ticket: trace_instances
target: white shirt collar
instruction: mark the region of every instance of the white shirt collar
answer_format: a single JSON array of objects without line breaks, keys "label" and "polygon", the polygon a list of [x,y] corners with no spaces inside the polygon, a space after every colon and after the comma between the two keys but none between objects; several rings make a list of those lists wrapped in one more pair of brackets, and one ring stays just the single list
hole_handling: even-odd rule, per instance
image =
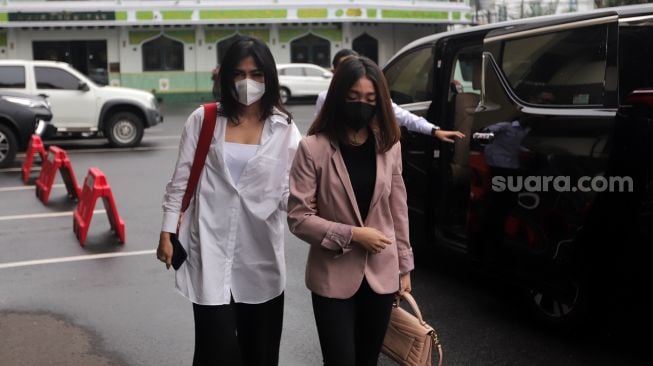
[{"label": "white shirt collar", "polygon": [[272,115],[269,118],[272,123],[281,123],[285,125],[288,125],[288,115],[284,113],[277,108],[273,107]]}]

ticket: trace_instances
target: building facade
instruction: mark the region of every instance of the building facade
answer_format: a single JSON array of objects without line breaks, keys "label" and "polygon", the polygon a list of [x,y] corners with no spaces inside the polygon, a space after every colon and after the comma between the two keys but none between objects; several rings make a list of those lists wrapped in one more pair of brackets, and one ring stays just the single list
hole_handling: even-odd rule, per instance
[{"label": "building facade", "polygon": [[587,11],[594,9],[594,0],[472,0],[470,4],[474,10],[473,18],[476,24],[484,24],[538,16],[558,14]]},{"label": "building facade", "polygon": [[57,60],[67,62],[99,83],[131,87],[155,92],[164,98],[195,98],[197,93],[205,94],[211,90],[210,74],[237,35],[253,35],[265,41],[273,52],[277,63],[306,62],[328,67],[333,54],[343,48],[353,48],[383,65],[399,48],[420,37],[442,31],[455,24],[470,24],[472,15],[469,6],[462,2],[399,0],[388,1],[348,0],[314,1],[284,0],[218,0],[136,1],[121,0],[105,1],[5,1],[0,1],[0,58]]}]

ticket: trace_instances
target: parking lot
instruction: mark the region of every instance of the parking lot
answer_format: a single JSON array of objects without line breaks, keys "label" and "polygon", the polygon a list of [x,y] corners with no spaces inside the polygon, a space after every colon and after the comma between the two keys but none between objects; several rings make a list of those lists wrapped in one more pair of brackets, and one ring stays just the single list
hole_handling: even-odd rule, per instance
[{"label": "parking lot", "polygon": [[[34,171],[29,185],[22,184],[20,169],[24,153],[11,168],[0,170],[0,337],[0,357],[2,365],[34,365],[57,364],[86,365],[189,365],[193,350],[193,323],[190,303],[174,291],[173,274],[154,258],[161,218],[161,198],[176,159],[178,141],[185,118],[196,106],[192,105],[162,105],[165,123],[147,130],[140,148],[110,149],[104,139],[48,141],[67,150],[78,181],[82,183],[89,167],[98,167],[105,173],[115,197],[120,215],[126,223],[126,243],[122,246],[110,231],[102,203],[98,202],[85,247],[79,245],[72,229],[72,213],[77,203],[68,199],[60,177],[56,181],[48,204],[44,205],[35,196],[33,183],[39,172]],[[544,329],[533,322],[511,293],[479,273],[460,270],[461,264],[444,258],[419,259],[413,280],[414,293],[428,322],[437,329],[444,346],[446,365],[647,365],[643,355],[633,351],[625,334],[609,332],[599,324],[584,332],[558,332]],[[286,253],[288,280],[280,364],[289,366],[318,365],[321,359],[308,291],[304,288],[304,267],[308,246],[287,232]],[[289,105],[302,133],[308,129],[313,113],[311,99]],[[384,358],[380,364],[391,365]]]}]

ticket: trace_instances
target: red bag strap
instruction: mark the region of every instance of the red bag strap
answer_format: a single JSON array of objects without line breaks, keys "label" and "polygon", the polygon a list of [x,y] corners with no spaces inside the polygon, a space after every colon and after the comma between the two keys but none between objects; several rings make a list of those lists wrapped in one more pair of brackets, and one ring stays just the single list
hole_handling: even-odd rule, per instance
[{"label": "red bag strap", "polygon": [[182,202],[181,213],[185,212],[189,205],[192,196],[194,195],[200,175],[203,169],[213,135],[216,123],[218,107],[218,103],[208,103],[203,105],[204,111],[204,116],[199,138],[195,153],[187,186]]}]

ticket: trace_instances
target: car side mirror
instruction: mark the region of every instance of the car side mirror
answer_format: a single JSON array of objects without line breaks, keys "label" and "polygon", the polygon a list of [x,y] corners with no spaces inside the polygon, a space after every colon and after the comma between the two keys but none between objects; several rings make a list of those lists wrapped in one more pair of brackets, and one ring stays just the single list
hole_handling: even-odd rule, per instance
[{"label": "car side mirror", "polygon": [[332,77],[332,73],[328,72],[325,72],[321,75],[325,78],[328,79]]},{"label": "car side mirror", "polygon": [[78,85],[78,90],[85,92],[89,91],[90,89],[87,83],[83,81],[80,81]]}]

